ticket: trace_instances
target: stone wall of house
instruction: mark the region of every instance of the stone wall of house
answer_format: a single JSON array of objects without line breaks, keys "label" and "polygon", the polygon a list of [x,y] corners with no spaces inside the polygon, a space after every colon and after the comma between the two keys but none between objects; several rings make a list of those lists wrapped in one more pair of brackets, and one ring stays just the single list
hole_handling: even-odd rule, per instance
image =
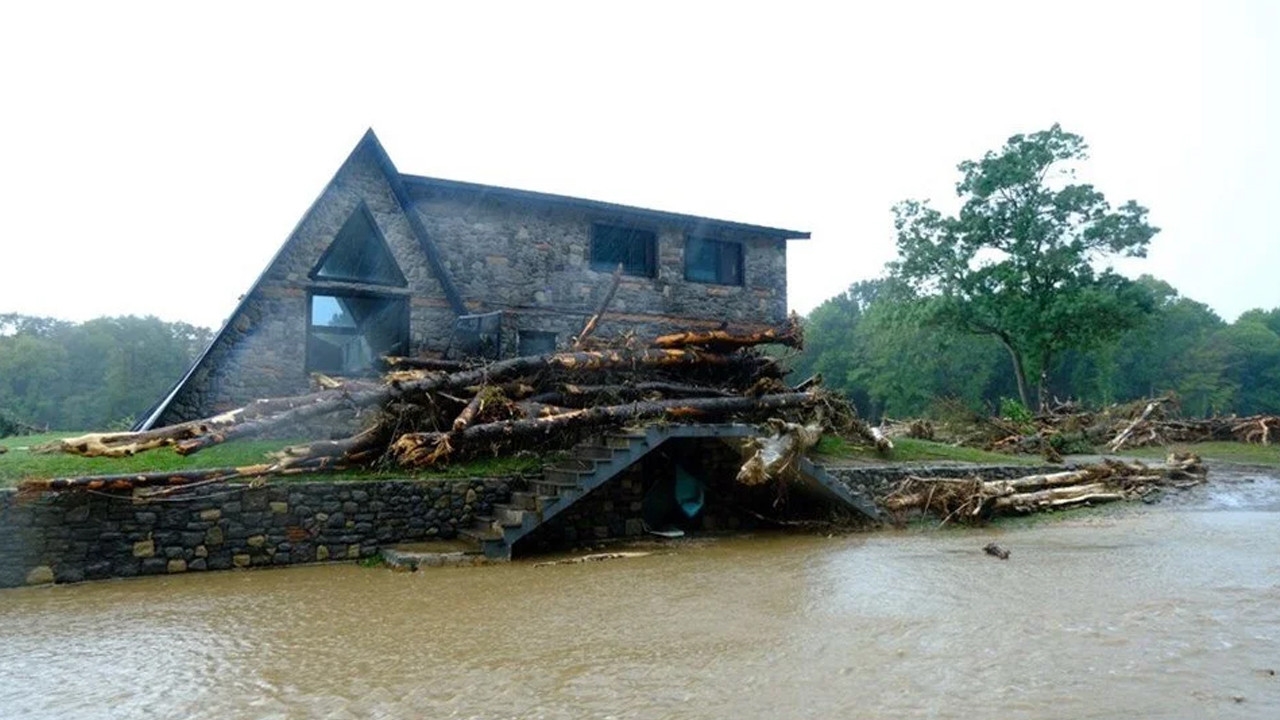
[{"label": "stone wall of house", "polygon": [[[520,329],[556,331],[564,339],[581,328],[582,321],[595,309],[611,282],[611,272],[592,269],[589,255],[592,224],[599,222],[642,227],[657,233],[657,277],[624,276],[610,305],[611,319],[601,325],[601,334],[633,330],[642,335],[701,325],[712,326],[725,322],[743,326],[778,324],[786,318],[786,242],[734,229],[680,225],[668,220],[648,221],[567,204],[557,205],[464,188],[439,186],[428,181],[414,181],[408,186],[415,197],[414,209],[435,241],[461,294],[476,311],[511,310],[518,316]],[[684,279],[684,240],[689,233],[743,245],[744,285],[738,286],[694,282]]]},{"label": "stone wall of house", "polygon": [[510,484],[501,478],[448,481],[283,482],[261,487],[220,484],[150,502],[124,494],[54,493],[30,496],[0,490],[0,587],[248,567],[275,566],[373,556],[381,547],[402,542],[455,537],[458,528],[472,525],[476,514],[490,514],[493,504],[510,500]]}]

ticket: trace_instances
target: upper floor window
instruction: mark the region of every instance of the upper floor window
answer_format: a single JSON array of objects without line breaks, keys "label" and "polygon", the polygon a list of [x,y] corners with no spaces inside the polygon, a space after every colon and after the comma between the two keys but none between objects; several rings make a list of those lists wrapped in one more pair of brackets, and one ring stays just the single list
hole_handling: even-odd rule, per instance
[{"label": "upper floor window", "polygon": [[346,221],[317,264],[311,275],[315,279],[404,287],[407,282],[367,207],[362,202]]},{"label": "upper floor window", "polygon": [[590,265],[593,269],[603,271],[612,271],[621,263],[623,274],[650,277],[657,277],[657,238],[654,232],[640,229],[602,224],[592,225],[590,245]]},{"label": "upper floor window", "polygon": [[685,278],[689,281],[730,285],[743,285],[743,246],[739,243],[695,237],[686,238],[684,257],[685,261]]}]

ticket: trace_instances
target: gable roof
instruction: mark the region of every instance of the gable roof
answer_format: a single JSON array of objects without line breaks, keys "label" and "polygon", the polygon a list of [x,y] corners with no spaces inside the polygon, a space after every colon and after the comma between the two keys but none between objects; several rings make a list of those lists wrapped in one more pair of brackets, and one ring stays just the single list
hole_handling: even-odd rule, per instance
[{"label": "gable roof", "polygon": [[403,180],[411,191],[423,192],[437,189],[475,193],[484,196],[578,209],[610,216],[632,217],[690,227],[712,227],[738,231],[784,240],[810,238],[809,232],[770,227],[625,205],[584,198],[424,176],[404,175]]}]

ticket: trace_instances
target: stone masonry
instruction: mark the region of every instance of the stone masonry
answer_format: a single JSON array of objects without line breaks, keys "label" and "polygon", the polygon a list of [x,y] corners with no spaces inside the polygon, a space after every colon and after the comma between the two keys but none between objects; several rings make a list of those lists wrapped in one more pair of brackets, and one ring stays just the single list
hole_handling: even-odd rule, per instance
[{"label": "stone masonry", "polygon": [[22,496],[10,490],[0,491],[0,587],[249,567],[273,566],[371,557],[382,547],[402,542],[453,538],[459,528],[472,525],[475,515],[491,513],[493,504],[510,500],[510,485],[500,478],[447,481],[284,482],[262,487],[216,484],[170,500],[149,502],[127,495],[68,493]]}]

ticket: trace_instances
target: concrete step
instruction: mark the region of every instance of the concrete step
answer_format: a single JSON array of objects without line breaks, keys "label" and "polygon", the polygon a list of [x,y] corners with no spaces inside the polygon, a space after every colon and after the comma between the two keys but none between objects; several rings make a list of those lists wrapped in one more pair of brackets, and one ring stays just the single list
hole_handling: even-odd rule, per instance
[{"label": "concrete step", "polygon": [[405,544],[381,549],[380,553],[385,563],[392,568],[414,571],[424,567],[468,566],[492,562],[493,558],[486,557],[476,543],[452,541],[434,541],[421,543]]},{"label": "concrete step", "polygon": [[510,503],[507,503],[510,507],[528,512],[540,513],[560,501],[561,497],[556,494],[541,494],[534,492],[519,492],[512,492]]},{"label": "concrete step", "polygon": [[482,547],[484,543],[497,541],[499,542],[503,541],[503,534],[498,530],[493,527],[491,523],[485,523],[478,521],[476,525],[470,527],[458,529],[458,537],[476,543]]},{"label": "concrete step", "polygon": [[588,478],[593,474],[591,471],[586,471],[574,469],[557,467],[553,466],[544,470],[543,475],[540,481],[535,481],[535,483],[559,485],[574,487],[578,487],[581,480]]},{"label": "concrete step", "polygon": [[621,449],[627,449],[631,448],[633,444],[646,442],[646,435],[639,434],[613,433],[603,436],[600,440],[602,444],[612,448]]},{"label": "concrete step", "polygon": [[525,510],[507,505],[495,504],[493,507],[493,515],[497,523],[503,527],[520,527],[524,524]]},{"label": "concrete step", "polygon": [[594,444],[584,444],[576,445],[572,450],[572,455],[577,459],[585,459],[612,460],[615,454],[628,448],[622,447],[623,448]]},{"label": "concrete step", "polygon": [[601,463],[608,460],[604,460],[591,458],[567,458],[555,462],[551,467],[582,472],[592,472],[596,470]]},{"label": "concrete step", "polygon": [[534,492],[539,496],[555,498],[559,500],[570,494],[576,493],[581,487],[576,480],[572,481],[565,481],[549,480],[545,478],[531,481],[531,485]]}]

